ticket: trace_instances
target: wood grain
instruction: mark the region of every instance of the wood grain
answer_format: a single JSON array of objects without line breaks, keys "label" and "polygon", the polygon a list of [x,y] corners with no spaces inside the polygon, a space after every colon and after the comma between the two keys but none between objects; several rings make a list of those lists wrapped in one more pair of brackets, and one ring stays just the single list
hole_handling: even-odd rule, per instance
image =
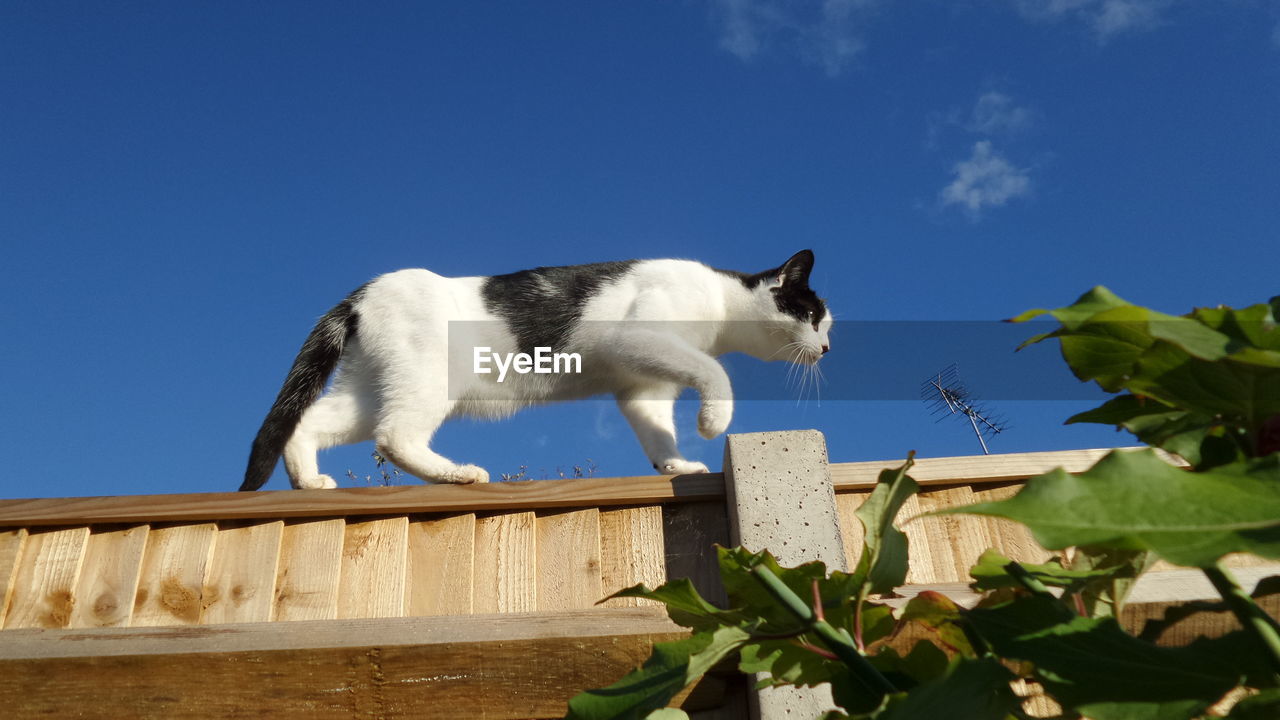
[{"label": "wood grain", "polygon": [[852,571],[856,567],[861,554],[864,543],[864,529],[861,522],[856,516],[856,512],[870,495],[870,491],[840,493],[835,496],[837,515],[840,523],[842,539],[845,550],[847,567]]},{"label": "wood grain", "polygon": [[338,617],[338,598],[344,538],[345,522],[341,519],[329,519],[286,523],[283,528],[275,587],[273,619],[279,621],[333,620]]},{"label": "wood grain", "polygon": [[475,544],[474,587],[474,610],[478,613],[496,613],[531,612],[536,610],[537,594],[537,559],[536,518],[533,512],[518,512],[477,518]]},{"label": "wood grain", "polygon": [[715,545],[729,546],[729,526],[725,502],[703,502],[663,506],[663,522],[664,562],[667,578],[688,577],[703,597],[712,603],[723,607],[726,597],[720,575]]},{"label": "wood grain", "polygon": [[282,521],[260,523],[228,523],[219,527],[211,567],[203,589],[201,624],[242,622],[263,622],[272,620],[278,564],[284,525]]},{"label": "wood grain", "polygon": [[473,613],[474,555],[476,527],[476,515],[469,513],[452,516],[410,522],[408,541],[407,614],[411,616],[456,615]]},{"label": "wood grain", "polygon": [[64,628],[69,625],[76,600],[74,592],[81,569],[89,533],[87,526],[60,530],[31,533],[26,537],[14,577],[14,589],[4,620],[4,628]]},{"label": "wood grain", "polygon": [[[983,517],[966,515],[941,515],[921,518],[915,522],[923,526],[923,537],[928,549],[927,562],[932,563],[935,582],[966,582],[969,578],[968,571],[983,552],[992,545],[988,530],[988,525]],[[963,485],[954,487],[924,490],[918,495],[919,509],[921,514],[974,503],[974,494],[971,487]]]},{"label": "wood grain", "polygon": [[455,485],[449,484],[404,486],[135,496],[0,500],[0,527],[177,521],[186,522],[217,520],[390,515],[416,513],[446,513],[616,506],[689,502],[724,497],[724,479],[720,472],[680,476],[651,476],[627,478],[594,478]]},{"label": "wood grain", "polygon": [[17,572],[23,547],[28,533],[25,528],[0,531],[0,629],[4,624],[4,619],[12,598],[15,589]]},{"label": "wood grain", "polygon": [[403,617],[405,598],[405,582],[407,570],[408,517],[401,517],[355,522],[348,521],[345,528],[338,602],[338,618]]},{"label": "wood grain", "polygon": [[542,611],[590,608],[603,597],[601,575],[600,512],[594,508],[583,510],[539,513],[536,520],[536,596],[536,609]]},{"label": "wood grain", "polygon": [[[973,516],[982,520],[987,525],[987,535],[992,547],[1009,559],[1025,563],[1044,563],[1054,554],[1038,544],[1030,531],[1025,525],[1003,518],[991,516]],[[973,502],[991,502],[1011,498],[1025,485],[1020,482],[973,487]]]},{"label": "wood grain", "polygon": [[[59,631],[57,636],[15,630],[0,646],[0,696],[7,699],[10,717],[61,717],[72,707],[80,718],[244,718],[247,708],[268,708],[271,718],[415,717],[420,718],[562,718],[567,700],[584,688],[606,686],[648,658],[652,643],[687,637],[687,631],[672,624],[658,608],[623,608],[547,614],[276,623],[183,628]],[[723,698],[702,692],[689,696],[688,710],[724,703]]]},{"label": "wood grain", "polygon": [[[599,513],[601,553],[601,588],[604,596],[640,583],[655,589],[667,580],[664,566],[662,509],[659,505],[613,510],[604,510]],[[635,598],[617,598],[604,603],[602,607],[631,607],[654,602]]]},{"label": "wood grain", "polygon": [[76,628],[99,627],[127,627],[131,622],[149,529],[146,524],[128,527],[105,529],[96,529],[89,536],[85,557],[75,592],[76,601],[69,626]]},{"label": "wood grain", "polygon": [[939,574],[935,564],[931,538],[937,531],[937,527],[928,525],[927,519],[918,517],[923,511],[918,493],[905,499],[899,514],[900,528],[907,537],[909,570],[906,579],[907,584],[930,584],[946,582]]},{"label": "wood grain", "polygon": [[[1062,467],[1070,473],[1082,473],[1113,449],[1109,448],[932,458],[917,458],[908,474],[921,485],[1001,482],[1026,479]],[[834,463],[829,467],[836,493],[872,487],[876,484],[879,472],[888,468],[901,466],[903,459],[847,463]],[[1185,465],[1183,461],[1169,454],[1158,451],[1170,464]],[[1142,448],[1126,447],[1119,450],[1133,450]]]},{"label": "wood grain", "polygon": [[131,625],[139,626],[192,625],[199,623],[202,607],[203,590],[214,547],[216,525],[211,523],[154,528],[148,533]]}]

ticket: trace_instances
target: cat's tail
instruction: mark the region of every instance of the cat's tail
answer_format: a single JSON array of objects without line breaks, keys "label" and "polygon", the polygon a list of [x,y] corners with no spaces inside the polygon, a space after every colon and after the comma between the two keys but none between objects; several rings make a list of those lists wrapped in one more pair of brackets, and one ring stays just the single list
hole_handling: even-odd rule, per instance
[{"label": "cat's tail", "polygon": [[337,365],[346,343],[356,331],[358,316],[354,306],[362,293],[363,287],[350,295],[321,318],[303,344],[277,397],[254,440],[243,482],[239,490],[252,491],[261,488],[269,478],[306,409],[316,401]]}]

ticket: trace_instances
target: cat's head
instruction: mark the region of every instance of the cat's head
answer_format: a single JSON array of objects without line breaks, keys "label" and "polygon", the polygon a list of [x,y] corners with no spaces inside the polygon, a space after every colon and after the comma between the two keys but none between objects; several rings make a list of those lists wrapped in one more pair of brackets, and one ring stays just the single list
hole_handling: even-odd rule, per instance
[{"label": "cat's head", "polygon": [[789,361],[809,365],[816,363],[830,348],[829,333],[833,318],[824,301],[809,287],[809,279],[814,263],[814,253],[807,249],[796,253],[781,266],[746,277],[746,284],[753,294],[765,334],[764,344],[773,348],[769,350],[767,359]]}]

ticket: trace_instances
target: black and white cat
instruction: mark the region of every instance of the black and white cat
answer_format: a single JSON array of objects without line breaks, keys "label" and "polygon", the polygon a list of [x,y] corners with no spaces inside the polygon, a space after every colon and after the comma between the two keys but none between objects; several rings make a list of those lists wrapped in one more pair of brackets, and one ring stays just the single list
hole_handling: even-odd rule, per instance
[{"label": "black and white cat", "polygon": [[[379,452],[403,470],[428,482],[466,483],[487,482],[488,472],[472,464],[459,465],[429,449],[429,443],[440,424],[453,417],[502,417],[533,404],[612,393],[656,470],[662,475],[707,472],[705,464],[686,460],[677,449],[673,403],[684,387],[700,393],[699,432],[708,439],[726,431],[734,409],[730,379],[715,357],[731,352],[813,366],[829,348],[830,312],[808,284],[815,256],[805,249],[777,268],[754,274],[720,270],[685,259],[640,260],[535,269],[491,277],[446,278],[420,268],[384,274],[358,289],[322,317],[301,348],[279,394],[255,438],[241,490],[257,490],[268,480],[281,454],[294,488],[333,488],[336,481],[319,472],[316,456],[319,449],[373,439]],[[527,372],[533,358],[550,361],[542,350],[562,354],[566,362],[554,372]],[[579,355],[575,373],[570,354]],[[333,386],[323,392],[336,368]]]}]

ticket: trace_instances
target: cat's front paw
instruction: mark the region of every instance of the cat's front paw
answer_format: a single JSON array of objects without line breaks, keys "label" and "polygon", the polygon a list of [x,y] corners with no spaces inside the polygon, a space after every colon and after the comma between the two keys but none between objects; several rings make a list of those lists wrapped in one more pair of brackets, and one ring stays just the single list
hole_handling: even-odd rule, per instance
[{"label": "cat's front paw", "polygon": [[308,478],[300,478],[293,484],[296,489],[330,489],[337,488],[337,482],[330,476],[321,474],[316,476]]},{"label": "cat's front paw", "polygon": [[444,477],[440,478],[440,481],[455,484],[464,484],[485,483],[489,483],[489,475],[487,471],[478,466],[470,464],[461,465]]},{"label": "cat's front paw", "polygon": [[705,473],[709,472],[707,466],[701,462],[689,461],[681,458],[665,460],[655,465],[655,469],[662,475],[676,475]]},{"label": "cat's front paw", "polygon": [[733,404],[731,400],[709,400],[702,403],[698,419],[698,426],[699,432],[705,439],[712,439],[724,433],[727,429],[732,418],[733,410]]}]

